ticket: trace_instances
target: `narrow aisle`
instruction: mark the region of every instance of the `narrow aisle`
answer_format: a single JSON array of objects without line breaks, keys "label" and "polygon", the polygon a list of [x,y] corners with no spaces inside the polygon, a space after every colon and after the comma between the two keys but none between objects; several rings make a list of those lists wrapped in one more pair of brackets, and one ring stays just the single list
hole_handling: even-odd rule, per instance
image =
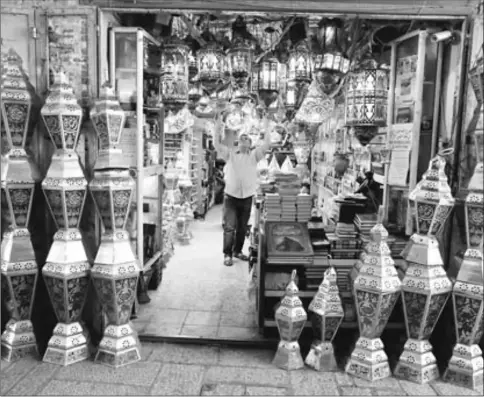
[{"label": "narrow aisle", "polygon": [[[248,273],[248,263],[236,259],[232,267],[223,266],[222,241],[223,232],[222,225],[222,205],[217,205],[209,210],[204,220],[195,220],[192,225],[193,238],[188,246],[176,245],[174,254],[163,273],[163,280],[157,291],[149,291],[151,302],[140,306],[138,317],[134,323],[140,334],[156,336],[171,336],[180,335],[184,336],[246,340],[260,338],[256,322],[255,303],[250,301],[247,293]],[[243,251],[247,253],[248,240]]]}]

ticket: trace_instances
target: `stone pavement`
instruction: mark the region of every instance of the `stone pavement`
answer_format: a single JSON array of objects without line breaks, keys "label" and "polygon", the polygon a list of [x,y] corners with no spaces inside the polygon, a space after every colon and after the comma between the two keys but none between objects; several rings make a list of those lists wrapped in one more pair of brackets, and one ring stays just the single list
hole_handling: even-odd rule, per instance
[{"label": "stone pavement", "polygon": [[374,396],[433,395],[483,395],[475,392],[438,381],[425,385],[421,385],[389,378],[382,381],[371,383],[351,377],[342,372],[319,373],[306,368],[297,371],[289,372],[275,368],[271,363],[275,351],[269,350],[190,345],[156,344],[144,342],[142,346],[143,361],[116,370],[88,361],[75,364],[68,367],[61,367],[30,358],[26,358],[14,363],[1,362],[1,386],[0,395],[198,395],[206,396],[215,395],[229,396],[234,395],[266,395],[309,395],[332,396],[370,395]]}]

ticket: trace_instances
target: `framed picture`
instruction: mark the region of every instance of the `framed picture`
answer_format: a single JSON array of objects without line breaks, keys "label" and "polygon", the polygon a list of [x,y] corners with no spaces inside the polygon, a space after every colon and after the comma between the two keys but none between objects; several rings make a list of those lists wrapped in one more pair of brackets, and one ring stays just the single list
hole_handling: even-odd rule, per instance
[{"label": "framed picture", "polygon": [[313,255],[313,252],[307,227],[305,224],[296,222],[266,222],[265,226],[266,230],[267,246],[267,254],[269,257],[274,256],[278,256],[303,257]]}]

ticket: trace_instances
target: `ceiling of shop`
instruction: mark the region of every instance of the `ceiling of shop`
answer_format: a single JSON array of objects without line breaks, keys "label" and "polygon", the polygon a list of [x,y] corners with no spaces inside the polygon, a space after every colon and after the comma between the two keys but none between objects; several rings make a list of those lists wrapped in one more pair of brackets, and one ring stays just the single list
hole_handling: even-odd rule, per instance
[{"label": "ceiling of shop", "polygon": [[400,18],[411,18],[416,16],[427,17],[461,16],[473,14],[481,0],[336,0],[302,0],[298,1],[290,0],[203,0],[79,0],[82,5],[96,5],[102,7],[114,7],[170,9],[182,9],[205,10],[225,12],[229,11],[260,12],[295,12],[302,13],[313,12],[337,14],[383,14]]}]

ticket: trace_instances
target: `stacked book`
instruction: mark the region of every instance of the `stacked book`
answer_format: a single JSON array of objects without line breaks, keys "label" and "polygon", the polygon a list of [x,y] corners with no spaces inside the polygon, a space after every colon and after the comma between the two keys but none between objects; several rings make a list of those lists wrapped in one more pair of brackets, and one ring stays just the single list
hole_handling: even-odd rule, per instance
[{"label": "stacked book", "polygon": [[297,213],[297,220],[300,222],[305,222],[309,221],[310,218],[311,220],[312,200],[312,196],[311,196],[307,194],[299,194],[297,197],[296,203]]},{"label": "stacked book", "polygon": [[266,221],[281,221],[281,198],[279,194],[273,193],[267,193],[265,196],[265,217]]},{"label": "stacked book", "polygon": [[355,224],[348,223],[338,222],[336,226],[335,235],[341,239],[356,239],[358,233],[355,228]]},{"label": "stacked book", "polygon": [[356,214],[354,218],[354,224],[359,233],[362,238],[368,239],[370,234],[371,229],[376,225],[377,221],[377,214]]},{"label": "stacked book", "polygon": [[353,224],[341,223],[340,221],[336,226],[335,233],[327,233],[327,237],[331,244],[331,254],[334,259],[356,259],[359,257],[361,245],[359,240],[357,238],[357,233]]},{"label": "stacked book", "polygon": [[388,240],[388,244],[391,251],[391,256],[394,258],[401,258],[401,254],[405,247],[407,243],[407,241],[405,238],[391,235]]},{"label": "stacked book", "polygon": [[301,183],[297,174],[292,173],[286,174],[287,173],[275,172],[274,177],[275,184],[280,195],[289,196],[297,196],[299,192],[301,187]]},{"label": "stacked book", "polygon": [[297,196],[291,195],[281,195],[281,220],[284,221],[295,221],[296,219],[296,204]]},{"label": "stacked book", "polygon": [[348,274],[352,267],[350,264],[340,265],[330,261],[328,263],[327,255],[315,253],[312,266],[306,268],[306,285],[307,289],[317,289],[322,282],[324,273],[328,268],[330,263],[335,268],[337,275],[337,283],[340,293],[345,292],[351,292],[351,289],[348,278]]}]

